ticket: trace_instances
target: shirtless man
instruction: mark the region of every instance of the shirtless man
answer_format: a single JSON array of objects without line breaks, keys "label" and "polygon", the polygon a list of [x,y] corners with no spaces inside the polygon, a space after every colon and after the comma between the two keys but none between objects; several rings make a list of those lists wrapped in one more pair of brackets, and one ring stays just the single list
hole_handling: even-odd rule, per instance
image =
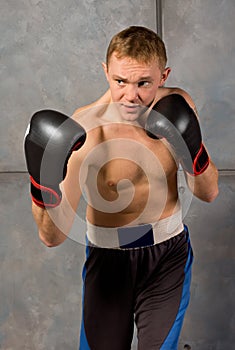
[{"label": "shirtless man", "polygon": [[95,103],[77,110],[72,119],[53,111],[40,111],[33,116],[25,142],[26,161],[31,178],[32,204],[33,215],[38,226],[40,239],[49,247],[57,246],[66,239],[71,228],[82,192],[87,200],[87,256],[83,273],[84,287],[80,350],[126,350],[131,348],[134,320],[137,326],[138,350],[176,350],[185,312],[189,301],[191,267],[193,258],[187,226],[183,225],[177,186],[177,171],[180,162],[184,171],[189,188],[195,196],[206,202],[214,201],[218,193],[218,173],[203,144],[195,106],[190,96],[183,89],[163,87],[171,70],[166,65],[167,59],[164,43],[154,32],[146,28],[134,26],[126,29],[114,36],[108,47],[106,61],[103,66],[110,89]]}]

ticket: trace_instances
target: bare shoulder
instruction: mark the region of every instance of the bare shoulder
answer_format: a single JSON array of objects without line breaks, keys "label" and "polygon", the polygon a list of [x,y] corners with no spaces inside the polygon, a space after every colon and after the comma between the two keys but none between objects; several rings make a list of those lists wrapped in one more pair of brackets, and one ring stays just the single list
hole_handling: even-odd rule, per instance
[{"label": "bare shoulder", "polygon": [[[85,112],[89,112],[92,108],[93,109],[95,110],[96,106],[98,111],[101,107],[110,103],[111,101],[111,95],[110,90],[107,90],[99,99],[95,101],[90,104],[80,107],[77,109],[75,111],[72,116],[72,118],[78,121],[81,119],[83,119],[84,114],[88,114]],[[100,108],[98,108],[99,106]]]},{"label": "bare shoulder", "polygon": [[73,119],[83,127],[86,131],[87,138],[85,143],[82,148],[77,152],[73,152],[77,155],[73,157],[73,158],[79,161],[79,158],[83,158],[91,149],[101,142],[102,138],[102,129],[103,123],[102,118],[111,102],[111,94],[109,89],[99,99],[92,103],[88,105],[80,107],[81,108],[76,109],[72,116]]}]

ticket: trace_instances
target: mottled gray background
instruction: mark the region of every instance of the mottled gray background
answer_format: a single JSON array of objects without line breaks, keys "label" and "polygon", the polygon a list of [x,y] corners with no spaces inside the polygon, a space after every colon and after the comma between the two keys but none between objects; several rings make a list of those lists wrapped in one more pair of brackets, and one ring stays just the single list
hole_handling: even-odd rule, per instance
[{"label": "mottled gray background", "polygon": [[[77,349],[81,307],[81,274],[84,257],[84,247],[69,239],[60,247],[48,249],[38,240],[36,228],[31,215],[28,179],[23,154],[23,137],[30,117],[35,110],[45,108],[55,108],[70,115],[78,107],[94,100],[106,90],[107,86],[101,66],[109,40],[113,34],[127,26],[135,24],[157,29],[156,12],[160,1],[88,0],[1,0],[0,78],[1,124],[0,134],[1,156],[0,160],[1,222],[0,257],[0,350],[72,350]],[[216,350],[233,349],[235,341],[234,285],[234,258],[235,200],[234,143],[235,121],[234,113],[235,79],[235,21],[235,4],[233,0],[167,0],[162,2],[162,30],[172,70],[168,85],[180,86],[190,92],[196,103],[200,115],[204,138],[209,151],[220,171],[220,196],[210,205],[194,199],[187,210],[185,221],[190,227],[195,257],[191,302],[184,324],[179,349],[186,343],[190,344],[193,350]],[[181,191],[183,197],[187,191],[182,178]],[[133,342],[133,349],[136,349],[136,337]]]}]

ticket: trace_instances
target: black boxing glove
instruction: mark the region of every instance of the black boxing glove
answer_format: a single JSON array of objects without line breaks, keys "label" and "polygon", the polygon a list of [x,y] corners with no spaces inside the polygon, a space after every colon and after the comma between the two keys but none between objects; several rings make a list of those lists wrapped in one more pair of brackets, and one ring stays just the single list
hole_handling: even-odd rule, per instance
[{"label": "black boxing glove", "polygon": [[209,164],[209,156],[202,142],[201,132],[197,116],[182,96],[178,94],[172,94],[163,98],[156,103],[152,109],[147,119],[145,127],[146,133],[153,138],[165,138],[170,143],[179,159],[184,170],[191,174],[196,175],[202,174],[205,171]]},{"label": "black boxing glove", "polygon": [[67,164],[72,152],[77,150],[82,147],[86,139],[86,133],[82,126],[67,116],[57,111],[51,110],[42,110],[35,113],[32,117],[25,136],[24,143],[26,163],[31,182],[31,193],[33,202],[43,208],[52,208],[59,205],[62,197],[59,185],[65,177],[67,172]]}]

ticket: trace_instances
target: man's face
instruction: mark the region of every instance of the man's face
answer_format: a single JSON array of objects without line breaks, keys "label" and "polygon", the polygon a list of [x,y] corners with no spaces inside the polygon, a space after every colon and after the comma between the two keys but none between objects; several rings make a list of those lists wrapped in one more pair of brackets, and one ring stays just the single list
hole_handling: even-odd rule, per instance
[{"label": "man's face", "polygon": [[127,57],[123,58],[117,58],[115,53],[111,56],[108,67],[103,63],[104,70],[111,89],[112,102],[115,102],[119,104],[121,111],[122,117],[126,120],[132,121],[138,118],[140,108],[144,106],[149,106],[153,101],[155,99],[158,88],[163,85],[169,73],[169,68],[164,70],[164,73],[160,69],[157,60],[154,60],[150,63],[146,64]]}]

